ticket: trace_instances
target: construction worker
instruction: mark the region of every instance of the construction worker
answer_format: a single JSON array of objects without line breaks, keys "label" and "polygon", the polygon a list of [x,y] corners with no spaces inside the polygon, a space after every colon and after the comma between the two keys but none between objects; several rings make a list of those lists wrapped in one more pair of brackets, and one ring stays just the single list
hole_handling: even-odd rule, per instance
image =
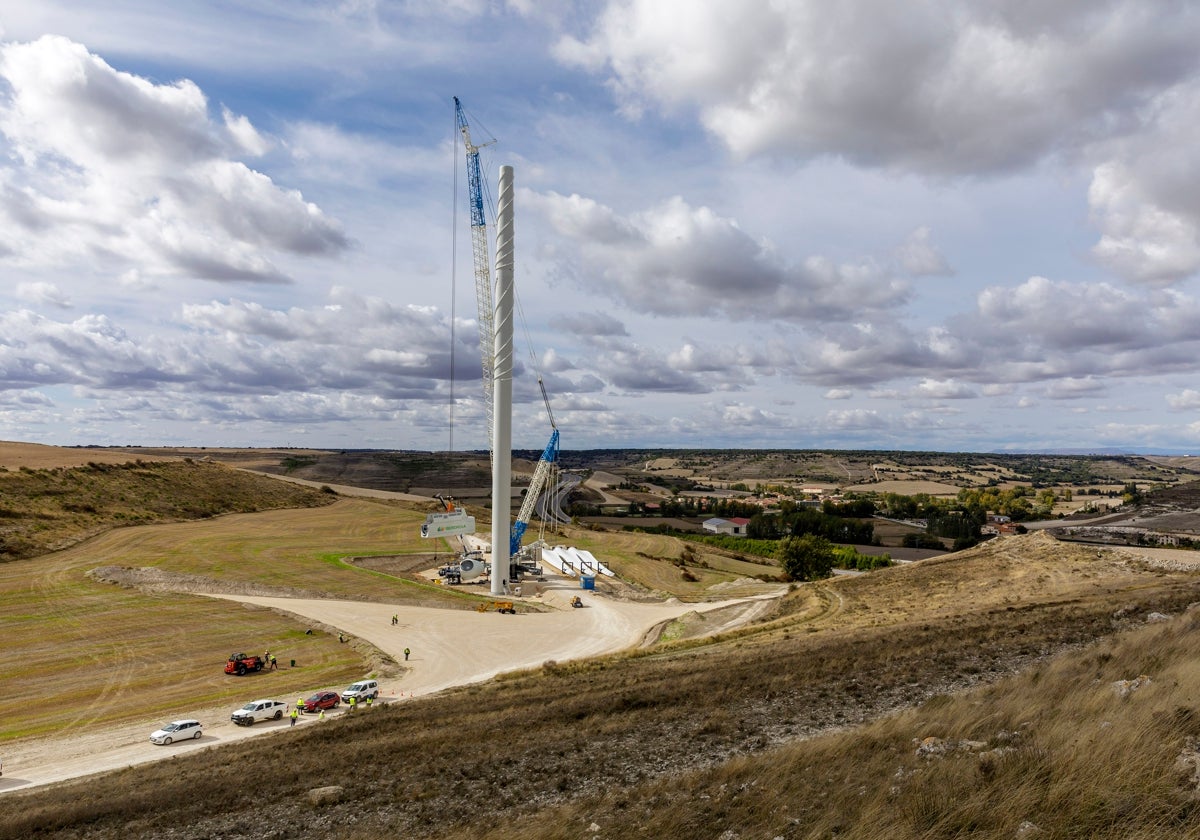
[{"label": "construction worker", "polygon": [[276,670],[278,669],[276,657],[272,654],[268,655],[271,670]]},{"label": "construction worker", "polygon": [[408,658],[409,660],[410,650],[407,646],[404,650],[404,657],[407,662]]},{"label": "construction worker", "polygon": [[291,710],[290,717],[291,721],[290,726],[295,726],[298,716],[298,711],[295,707]]},{"label": "construction worker", "polygon": [[318,720],[323,720],[325,716],[325,712],[324,709],[321,709],[318,715]]},{"label": "construction worker", "polygon": [[349,700],[349,712],[352,713],[357,705],[357,697],[352,696]]},{"label": "construction worker", "polygon": [[373,701],[373,697],[369,695],[366,699],[366,704],[369,709],[372,705]]},{"label": "construction worker", "polygon": [[302,714],[304,711],[304,702],[303,697],[297,701],[296,707]]},{"label": "construction worker", "polygon": [[394,626],[398,625],[398,614],[393,614],[392,619],[392,625]]}]

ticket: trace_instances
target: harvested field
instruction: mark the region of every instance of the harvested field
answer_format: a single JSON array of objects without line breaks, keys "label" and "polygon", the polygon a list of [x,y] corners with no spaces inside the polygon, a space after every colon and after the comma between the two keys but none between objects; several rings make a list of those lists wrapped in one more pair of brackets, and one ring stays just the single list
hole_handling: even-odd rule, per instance
[{"label": "harvested field", "polygon": [[[292,618],[190,595],[186,592],[228,589],[293,592],[396,603],[459,604],[463,596],[344,563],[342,556],[388,554],[407,547],[423,554],[429,547],[417,536],[421,514],[373,501],[345,500],[325,508],[275,511],[109,531],[71,549],[43,557],[0,565],[0,621],[6,628],[0,663],[7,687],[0,700],[5,739],[54,732],[68,725],[111,723],[177,708],[186,701],[229,702],[246,690],[220,671],[230,651],[271,649],[305,664],[304,672],[271,675],[278,691],[289,691],[355,677],[371,651],[356,651],[337,643],[336,631],[310,634]],[[94,579],[88,572],[99,567],[151,568],[160,574],[153,585],[143,576],[128,576],[121,585]],[[41,703],[46,696],[56,696],[63,702]],[[159,586],[162,573],[174,578]]]},{"label": "harvested field", "polygon": [[120,449],[109,449],[86,447],[61,447],[19,442],[0,441],[0,466],[7,470],[18,470],[22,468],[37,469],[66,468],[83,466],[89,463],[122,464],[139,459],[161,461],[180,460],[180,456],[168,455],[139,455]]}]

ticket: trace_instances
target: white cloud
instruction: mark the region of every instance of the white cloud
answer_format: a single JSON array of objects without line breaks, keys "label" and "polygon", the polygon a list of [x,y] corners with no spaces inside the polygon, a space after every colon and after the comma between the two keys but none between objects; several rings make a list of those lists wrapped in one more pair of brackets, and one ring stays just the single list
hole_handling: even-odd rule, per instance
[{"label": "white cloud", "polygon": [[722,314],[732,319],[845,320],[871,310],[885,310],[906,302],[912,291],[906,282],[890,276],[872,260],[840,264],[821,256],[810,256],[799,265],[788,265],[769,243],[753,239],[732,219],[722,217],[707,207],[694,208],[678,196],[627,218],[594,201],[576,196],[525,192],[522,198],[570,243],[556,249],[562,275],[571,277],[588,291],[616,298],[632,310],[674,316]]},{"label": "white cloud", "polygon": [[962,383],[951,380],[939,380],[926,378],[921,381],[914,390],[914,396],[930,399],[942,400],[947,399],[969,399],[977,396],[973,389]]},{"label": "white cloud", "polygon": [[1192,389],[1186,389],[1176,394],[1168,394],[1165,398],[1169,406],[1174,410],[1191,410],[1200,409],[1200,391]]},{"label": "white cloud", "polygon": [[1096,396],[1106,392],[1108,386],[1104,381],[1090,377],[1077,378],[1071,377],[1066,377],[1050,383],[1042,390],[1047,398],[1057,400],[1071,400]]},{"label": "white cloud", "polygon": [[[10,340],[0,344],[0,369],[5,370],[4,387],[24,388],[62,384],[150,393],[185,388],[195,394],[353,394],[386,400],[427,399],[450,377],[448,329],[440,313],[412,306],[395,306],[376,299],[360,298],[344,290],[333,290],[341,306],[270,310],[257,304],[238,301],[183,306],[179,335],[135,337],[105,316],[87,315],[70,322],[55,321],[25,310],[0,314],[0,332]],[[477,378],[477,371],[461,371],[457,376]]]},{"label": "white cloud", "polygon": [[16,294],[17,299],[30,303],[46,305],[65,309],[71,307],[71,302],[69,298],[56,284],[42,281],[17,283]]},{"label": "white cloud", "polygon": [[880,429],[887,425],[884,417],[874,410],[862,409],[849,409],[840,411],[832,411],[826,414],[825,423],[830,428],[842,430]]},{"label": "white cloud", "polygon": [[0,75],[9,87],[0,105],[0,132],[7,144],[11,163],[0,168],[0,217],[11,232],[4,246],[9,261],[31,266],[98,265],[117,273],[136,267],[138,274],[279,283],[288,278],[272,262],[272,253],[333,254],[349,245],[339,226],[294,190],[285,190],[230,156],[263,153],[267,143],[246,119],[224,110],[221,121],[211,120],[205,95],[189,80],[163,85],[117,70],[79,44],[48,35],[33,42],[0,44]]},{"label": "white cloud", "polygon": [[914,276],[946,276],[955,274],[941,253],[931,242],[931,232],[928,226],[922,226],[913,231],[905,242],[896,249],[896,258],[905,271]]},{"label": "white cloud", "polygon": [[670,110],[696,108],[705,127],[738,155],[787,154],[805,158],[831,154],[869,165],[895,166],[916,171],[953,174],[1011,169],[1124,130],[1156,91],[1187,75],[1197,67],[1200,19],[1192,8],[1162,0],[1122,0],[1070,5],[983,3],[966,6],[946,0],[897,4],[881,0],[775,3],[768,0],[713,0],[703,3],[629,0],[608,4],[584,36],[563,38],[556,51],[561,61],[607,76],[624,112],[634,115],[653,105]]},{"label": "white cloud", "polygon": [[[1088,195],[1094,216],[1103,234],[1092,250],[1097,259],[1125,278],[1154,285],[1163,285],[1175,282],[1194,274],[1200,267],[1200,213],[1179,211],[1162,206],[1152,192],[1153,186],[1146,183],[1126,165],[1111,162],[1096,168]],[[1200,176],[1180,170],[1179,178],[1190,182],[1193,189],[1200,189]],[[1200,153],[1195,153],[1199,164]]]}]

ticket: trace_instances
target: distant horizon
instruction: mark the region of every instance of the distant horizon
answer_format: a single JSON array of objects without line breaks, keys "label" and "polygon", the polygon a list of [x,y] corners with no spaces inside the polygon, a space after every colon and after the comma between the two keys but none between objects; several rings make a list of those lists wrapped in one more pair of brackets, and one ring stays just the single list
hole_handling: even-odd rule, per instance
[{"label": "distant horizon", "polygon": [[[1030,455],[1093,457],[1122,456],[1199,457],[1195,452],[1157,451],[1150,450],[1136,451],[1118,449],[1008,450],[979,449],[975,450],[916,449],[864,447],[783,447],[705,446],[686,447],[628,445],[630,446],[564,447],[562,451],[575,452],[631,451],[702,452],[740,451],[749,452],[900,452],[911,453],[1019,456]],[[131,444],[112,445],[99,444],[40,444],[65,448],[128,449],[271,450],[371,452],[401,452],[487,454],[487,449],[437,449],[394,447],[369,447],[269,445],[228,446],[220,445],[184,444],[173,445]],[[513,452],[541,452],[541,447],[513,447]],[[14,443],[38,443],[33,441],[10,441]]]}]

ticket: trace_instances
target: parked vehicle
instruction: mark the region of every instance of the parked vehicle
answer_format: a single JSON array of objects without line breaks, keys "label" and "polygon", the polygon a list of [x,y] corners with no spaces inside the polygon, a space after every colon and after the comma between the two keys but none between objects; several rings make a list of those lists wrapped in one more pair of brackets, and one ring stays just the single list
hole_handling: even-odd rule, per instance
[{"label": "parked vehicle", "polygon": [[337,692],[331,691],[320,691],[305,700],[301,707],[302,713],[314,713],[326,709],[330,709],[338,707],[341,701]]},{"label": "parked vehicle", "polygon": [[231,720],[238,725],[249,726],[258,721],[271,719],[281,720],[287,708],[287,704],[281,701],[269,699],[260,699],[248,703],[231,714]]},{"label": "parked vehicle", "polygon": [[170,745],[174,741],[190,739],[198,739],[202,737],[202,725],[199,721],[192,719],[184,719],[167,723],[161,728],[151,733],[150,740],[153,744],[164,745]]},{"label": "parked vehicle", "polygon": [[224,670],[226,674],[235,674],[240,676],[250,672],[260,672],[265,666],[265,662],[261,656],[242,653],[235,653],[230,655],[225,666]]},{"label": "parked vehicle", "polygon": [[368,679],[359,681],[351,685],[342,693],[340,698],[342,702],[349,702],[351,698],[356,698],[359,702],[369,697],[373,699],[378,698],[379,690],[377,681]]}]

